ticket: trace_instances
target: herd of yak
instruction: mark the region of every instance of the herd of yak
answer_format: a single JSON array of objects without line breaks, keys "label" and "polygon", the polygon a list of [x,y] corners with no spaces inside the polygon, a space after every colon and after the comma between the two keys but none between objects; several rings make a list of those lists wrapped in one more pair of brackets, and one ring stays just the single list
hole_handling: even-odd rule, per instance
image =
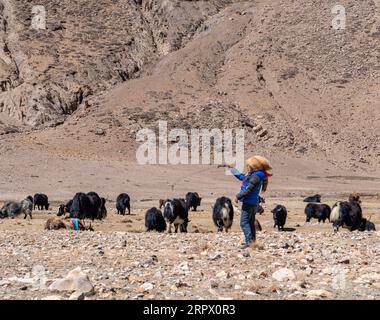
[{"label": "herd of yak", "polygon": [[[348,201],[337,202],[332,208],[326,204],[321,203],[321,196],[317,194],[303,199],[308,203],[305,208],[306,223],[313,218],[323,223],[327,220],[332,223],[335,232],[341,227],[346,228],[352,231],[356,230],[363,231],[375,231],[375,224],[363,217],[360,196],[356,193],[350,195]],[[55,229],[93,230],[91,224],[86,226],[85,219],[92,220],[96,219],[101,220],[107,217],[106,199],[101,197],[95,192],[78,193],[68,202],[59,206],[57,216],[67,218],[66,222],[60,218],[49,218],[44,229]],[[159,206],[148,209],[145,215],[145,226],[147,231],[154,231],[162,232],[166,230],[171,233],[173,224],[175,232],[187,232],[189,220],[189,210],[196,211],[202,200],[197,192],[188,192],[185,198],[159,200]],[[24,220],[28,216],[32,219],[32,211],[37,208],[39,210],[49,210],[50,205],[46,194],[37,194],[33,197],[29,196],[20,202],[7,202],[0,210],[0,218],[13,218],[20,214],[24,214]],[[218,231],[227,231],[232,227],[235,212],[240,210],[232,202],[230,198],[224,196],[217,199],[212,208],[212,219]],[[274,226],[283,231],[286,223],[287,213],[286,207],[282,205],[278,205],[271,211],[273,214]],[[130,204],[131,200],[128,194],[122,193],[116,198],[116,206],[117,214],[124,215],[131,212]],[[257,214],[262,214],[264,210],[261,204],[266,200],[260,197],[260,203],[257,209]],[[260,231],[262,229],[257,219],[253,222]]]}]

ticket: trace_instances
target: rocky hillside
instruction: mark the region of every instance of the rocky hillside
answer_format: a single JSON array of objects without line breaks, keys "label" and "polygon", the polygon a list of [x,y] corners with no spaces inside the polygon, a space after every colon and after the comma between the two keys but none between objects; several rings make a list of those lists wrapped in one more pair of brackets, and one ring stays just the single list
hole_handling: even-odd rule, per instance
[{"label": "rocky hillside", "polygon": [[[92,156],[96,153],[120,159],[134,159],[135,131],[145,127],[155,127],[158,119],[169,120],[169,127],[193,128],[216,128],[237,127],[246,128],[246,146],[249,151],[262,152],[269,156],[283,156],[328,161],[332,165],[351,170],[376,170],[380,161],[379,143],[380,131],[380,65],[379,61],[380,31],[380,3],[372,0],[361,1],[347,0],[341,2],[347,13],[346,30],[334,30],[331,26],[335,1],[229,1],[225,0],[203,1],[153,0],[85,1],[39,1],[47,10],[47,30],[35,30],[30,27],[32,1],[8,0],[0,2],[0,130],[7,134],[32,128],[40,129],[31,136],[15,135],[25,142],[39,141],[47,152],[57,150],[56,141],[62,141],[61,153]],[[47,126],[62,125],[58,127],[41,130]],[[92,140],[95,146],[89,147],[88,140]]]},{"label": "rocky hillside", "polygon": [[[181,47],[196,31],[206,17],[216,13],[229,2],[224,0],[201,2],[173,1],[114,1],[104,0],[95,2],[89,1],[7,1],[0,1],[0,81],[1,85],[0,110],[22,123],[33,126],[61,123],[92,95],[107,90],[119,83],[138,77],[146,64],[153,63],[160,57]],[[35,30],[31,27],[32,9],[37,4],[46,7],[46,29]]]}]

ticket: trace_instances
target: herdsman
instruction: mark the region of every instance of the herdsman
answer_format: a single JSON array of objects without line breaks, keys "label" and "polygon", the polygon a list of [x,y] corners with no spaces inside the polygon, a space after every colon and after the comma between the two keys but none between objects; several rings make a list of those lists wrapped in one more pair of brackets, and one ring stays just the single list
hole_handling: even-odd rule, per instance
[{"label": "herdsman", "polygon": [[256,241],[255,216],[259,207],[259,196],[261,191],[265,192],[268,185],[268,177],[273,175],[267,172],[272,169],[268,159],[261,156],[256,155],[249,158],[246,162],[247,173],[245,174],[240,173],[236,168],[230,168],[230,170],[234,176],[242,182],[240,192],[236,195],[235,202],[237,203],[242,202],[240,225],[244,234],[245,241],[242,245],[241,249],[252,248],[257,248],[259,247]]}]

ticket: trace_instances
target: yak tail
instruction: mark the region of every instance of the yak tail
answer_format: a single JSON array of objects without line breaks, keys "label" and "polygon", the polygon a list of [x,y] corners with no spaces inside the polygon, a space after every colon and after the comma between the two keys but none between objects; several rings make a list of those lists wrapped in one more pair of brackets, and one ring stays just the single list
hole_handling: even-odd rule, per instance
[{"label": "yak tail", "polygon": [[228,219],[228,215],[227,210],[228,209],[224,208],[220,211],[222,212],[222,217],[223,221],[226,221]]},{"label": "yak tail", "polygon": [[224,221],[228,221],[229,219],[229,209],[228,204],[225,204],[221,211],[222,211],[222,217]]},{"label": "yak tail", "polygon": [[340,216],[340,213],[341,207],[339,202],[337,205],[333,207],[332,212],[331,210],[330,221],[333,222],[338,221]]}]

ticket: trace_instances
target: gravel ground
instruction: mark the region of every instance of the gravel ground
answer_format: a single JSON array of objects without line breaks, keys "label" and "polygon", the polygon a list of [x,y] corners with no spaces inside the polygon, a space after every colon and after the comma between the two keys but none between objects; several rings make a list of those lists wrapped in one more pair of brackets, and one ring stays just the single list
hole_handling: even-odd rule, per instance
[{"label": "gravel ground", "polygon": [[80,266],[94,287],[93,291],[85,295],[84,299],[325,299],[380,299],[380,232],[363,233],[331,232],[298,233],[292,232],[261,232],[259,238],[263,246],[262,250],[240,250],[241,234],[236,232],[226,234],[207,233],[169,234],[126,232],[87,232],[77,233],[70,231],[1,231],[0,236],[0,298],[5,299],[39,299],[48,297],[68,299],[72,292],[51,290],[47,287],[56,279],[64,278],[70,270]]}]

